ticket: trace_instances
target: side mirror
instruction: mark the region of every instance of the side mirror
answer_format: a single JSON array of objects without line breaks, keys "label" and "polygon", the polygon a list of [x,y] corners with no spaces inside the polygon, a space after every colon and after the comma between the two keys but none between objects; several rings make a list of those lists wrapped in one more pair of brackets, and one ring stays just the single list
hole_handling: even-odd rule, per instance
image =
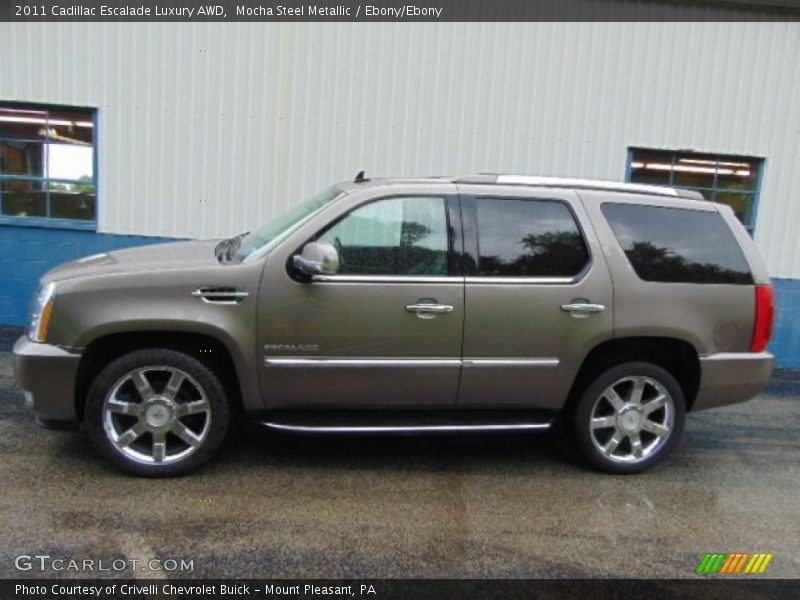
[{"label": "side mirror", "polygon": [[293,263],[296,268],[303,273],[310,276],[319,275],[332,275],[336,274],[339,268],[339,258],[337,250],[333,245],[322,242],[309,242],[303,248],[301,254],[297,254],[293,256]]}]

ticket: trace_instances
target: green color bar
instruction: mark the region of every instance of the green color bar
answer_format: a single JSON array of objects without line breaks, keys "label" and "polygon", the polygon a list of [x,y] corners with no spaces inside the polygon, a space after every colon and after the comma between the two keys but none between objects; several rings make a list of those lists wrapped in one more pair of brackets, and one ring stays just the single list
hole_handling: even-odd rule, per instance
[{"label": "green color bar", "polygon": [[696,573],[701,573],[705,572],[705,570],[706,566],[709,561],[709,560],[712,555],[710,553],[706,553],[696,571]]},{"label": "green color bar", "polygon": [[713,574],[717,572],[722,565],[727,555],[726,553],[706,553],[703,559],[695,572],[698,573]]}]

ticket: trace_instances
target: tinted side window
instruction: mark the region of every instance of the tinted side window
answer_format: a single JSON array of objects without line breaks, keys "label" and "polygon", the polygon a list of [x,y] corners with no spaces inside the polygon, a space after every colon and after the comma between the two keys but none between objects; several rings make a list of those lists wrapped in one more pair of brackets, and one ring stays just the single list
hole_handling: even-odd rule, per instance
[{"label": "tinted side window", "polygon": [[732,233],[721,216],[716,212],[637,205],[607,203],[602,205],[602,210],[620,244],[639,277],[647,281],[669,282],[749,284],[753,282],[748,264]]},{"label": "tinted side window", "polygon": [[479,252],[478,273],[483,276],[538,277],[570,277],[579,273],[588,264],[589,254],[579,228],[571,212],[564,203],[552,200],[509,199],[495,198],[478,198],[476,202]]},{"label": "tinted side window", "polygon": [[445,199],[440,197],[396,197],[377,201],[360,207],[350,213],[320,236],[320,240],[334,245],[338,249],[340,262],[339,273],[365,275],[446,275],[448,239]]}]

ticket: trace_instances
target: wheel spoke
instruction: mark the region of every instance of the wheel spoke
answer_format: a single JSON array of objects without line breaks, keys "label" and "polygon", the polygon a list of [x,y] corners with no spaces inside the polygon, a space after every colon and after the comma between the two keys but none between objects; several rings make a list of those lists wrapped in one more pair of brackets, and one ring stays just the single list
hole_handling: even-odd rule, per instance
[{"label": "wheel spoke", "polygon": [[173,371],[168,382],[163,392],[163,396],[170,400],[174,400],[182,385],[185,380],[185,375],[178,371]]},{"label": "wheel spoke", "polygon": [[622,399],[613,387],[609,387],[603,394],[602,397],[606,399],[613,407],[617,411],[623,407],[624,403]]},{"label": "wheel spoke", "polygon": [[645,415],[648,415],[665,406],[667,401],[667,399],[665,395],[662,394],[642,405],[642,409]]},{"label": "wheel spoke", "polygon": [[644,454],[643,448],[641,440],[639,433],[634,433],[629,435],[630,442],[633,453],[636,458],[643,458]]},{"label": "wheel spoke", "polygon": [[170,431],[190,446],[197,446],[201,441],[201,439],[183,423],[177,421]]},{"label": "wheel spoke", "polygon": [[166,455],[166,434],[163,432],[153,433],[153,440],[152,457],[155,462],[163,462]]},{"label": "wheel spoke", "polygon": [[116,445],[121,448],[127,447],[137,439],[145,432],[145,425],[140,421],[135,424],[130,428],[120,435],[116,442]]},{"label": "wheel spoke", "polygon": [[591,419],[590,425],[591,429],[601,429],[606,428],[615,427],[616,423],[616,417],[612,416],[608,416],[606,417],[598,417]]},{"label": "wheel spoke", "polygon": [[645,384],[645,380],[640,377],[635,378],[628,398],[628,402],[637,405],[641,405],[642,398]]},{"label": "wheel spoke", "polygon": [[666,437],[670,434],[670,429],[661,424],[655,422],[648,419],[645,419],[642,424],[642,429],[661,438]]},{"label": "wheel spoke", "polygon": [[189,415],[208,412],[210,407],[208,401],[205,399],[195,401],[178,404],[175,411],[176,418],[180,418]]},{"label": "wheel spoke", "polygon": [[603,449],[604,453],[609,455],[613,453],[622,441],[624,438],[623,434],[618,431],[616,431]]},{"label": "wheel spoke", "polygon": [[141,405],[137,403],[123,401],[114,399],[109,401],[106,406],[108,410],[114,413],[135,416],[140,416],[141,412]]},{"label": "wheel spoke", "polygon": [[131,379],[143,401],[150,400],[155,395],[150,383],[147,379],[143,370],[138,370],[131,374]]}]

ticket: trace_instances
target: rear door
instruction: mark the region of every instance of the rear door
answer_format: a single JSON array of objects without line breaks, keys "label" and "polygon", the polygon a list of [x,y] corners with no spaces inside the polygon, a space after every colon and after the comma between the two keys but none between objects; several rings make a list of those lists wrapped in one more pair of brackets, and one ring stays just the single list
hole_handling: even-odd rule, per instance
[{"label": "rear door", "polygon": [[593,346],[613,336],[612,286],[604,257],[579,199],[574,192],[509,186],[485,192],[485,186],[460,186],[465,242],[465,309],[463,363],[458,402],[459,407],[530,407],[556,409],[562,406],[583,359]]}]

